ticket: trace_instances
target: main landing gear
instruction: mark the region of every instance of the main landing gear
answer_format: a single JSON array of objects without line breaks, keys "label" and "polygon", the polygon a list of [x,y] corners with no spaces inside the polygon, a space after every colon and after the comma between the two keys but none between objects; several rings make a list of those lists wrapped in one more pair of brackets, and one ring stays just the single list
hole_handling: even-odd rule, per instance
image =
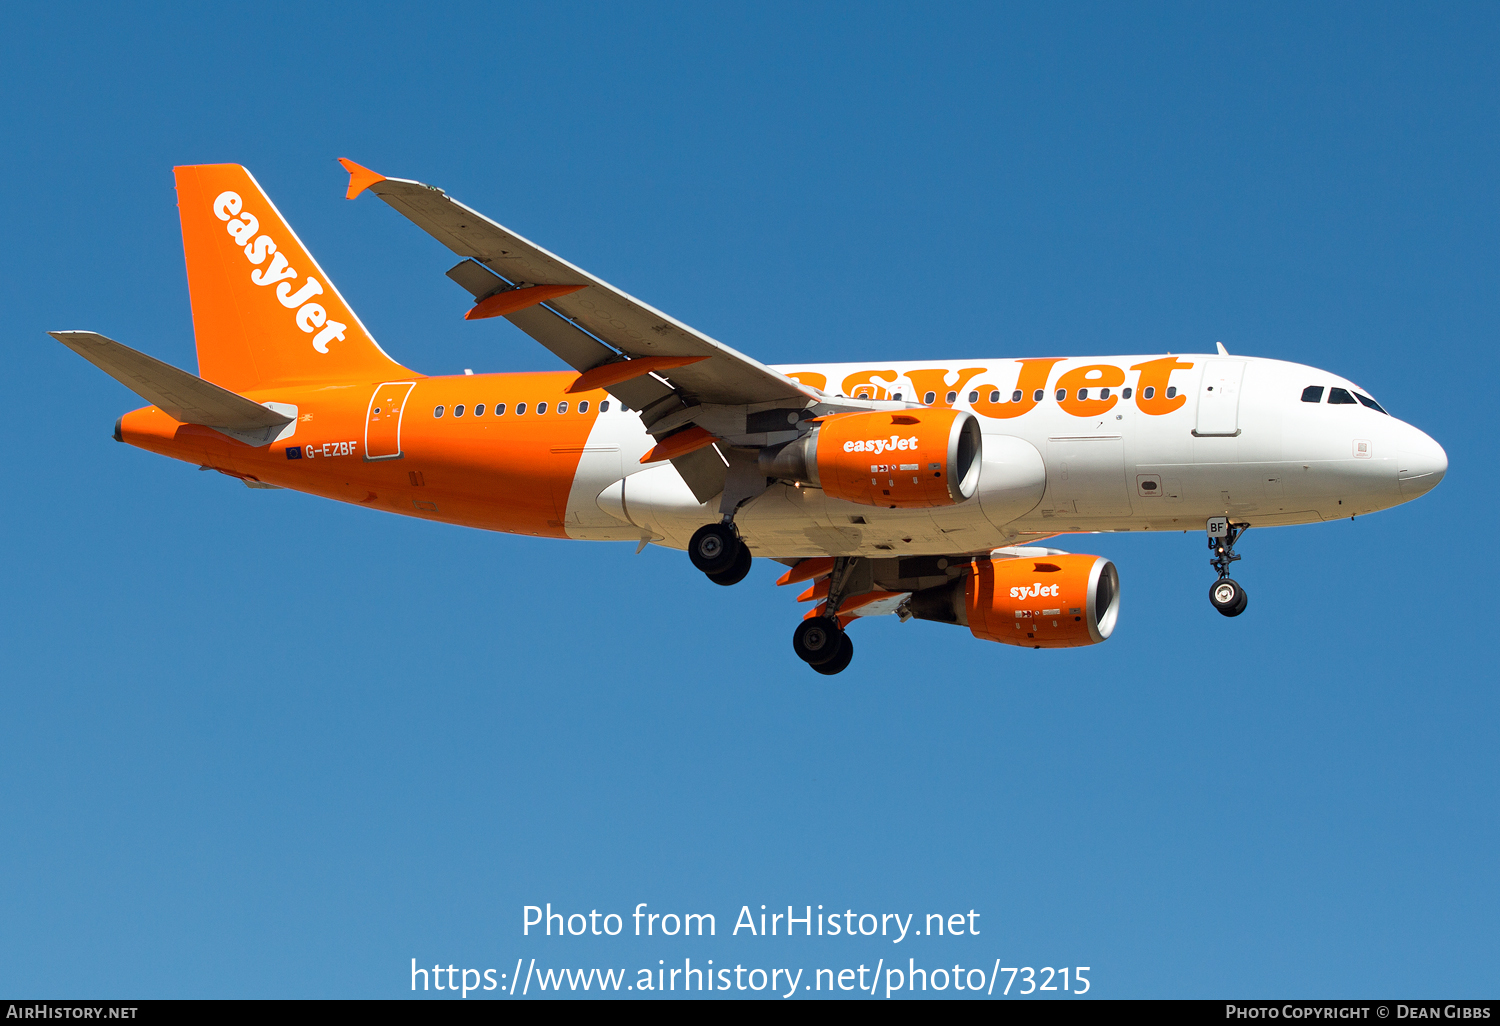
[{"label": "main landing gear", "polygon": [[1209,596],[1211,603],[1218,612],[1227,617],[1237,616],[1244,611],[1248,603],[1248,596],[1243,587],[1229,576],[1229,565],[1243,557],[1233,552],[1234,544],[1251,525],[1230,523],[1227,517],[1214,517],[1207,521],[1208,543],[1214,554],[1211,558],[1210,565],[1218,574],[1218,580],[1211,585]]},{"label": "main landing gear", "polygon": [[847,668],[853,658],[853,643],[835,617],[818,616],[802,621],[794,632],[793,640],[794,652],[817,672],[826,675],[836,674]]},{"label": "main landing gear", "polygon": [[688,550],[690,559],[696,568],[705,573],[713,583],[725,586],[737,584],[746,577],[752,565],[752,556],[734,526],[734,514],[747,502],[765,492],[769,481],[759,470],[755,455],[738,449],[730,448],[726,457],[729,464],[720,503],[721,522],[700,527],[690,539]]},{"label": "main landing gear", "polygon": [[697,530],[690,540],[688,551],[691,562],[713,582],[725,586],[736,584],[747,575],[752,565],[752,557],[748,548],[738,536],[730,523],[704,525]]},{"label": "main landing gear", "polygon": [[830,586],[822,615],[803,620],[794,631],[793,644],[795,654],[820,674],[833,675],[841,672],[849,666],[854,654],[853,643],[839,622],[836,614],[842,602],[849,582],[850,570],[857,561],[857,557],[837,557],[830,575]]}]

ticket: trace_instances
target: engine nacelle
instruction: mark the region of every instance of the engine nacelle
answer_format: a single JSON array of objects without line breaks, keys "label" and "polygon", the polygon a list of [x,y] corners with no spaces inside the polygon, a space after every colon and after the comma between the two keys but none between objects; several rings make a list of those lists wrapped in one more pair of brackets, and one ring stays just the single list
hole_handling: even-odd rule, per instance
[{"label": "engine nacelle", "polygon": [[952,505],[973,497],[979,484],[982,438],[977,418],[964,411],[924,408],[907,410],[835,414],[819,421],[810,433],[775,450],[762,450],[758,467],[766,475],[820,487],[829,496],[865,505],[898,508],[924,508]]},{"label": "engine nacelle", "polygon": [[1111,635],[1117,620],[1120,594],[1118,572],[1111,561],[1094,555],[1059,554],[1036,557],[1000,559],[976,558],[968,574],[946,586],[912,594],[907,607],[919,618],[966,625],[976,638],[1031,648],[1068,648],[1100,643]]}]

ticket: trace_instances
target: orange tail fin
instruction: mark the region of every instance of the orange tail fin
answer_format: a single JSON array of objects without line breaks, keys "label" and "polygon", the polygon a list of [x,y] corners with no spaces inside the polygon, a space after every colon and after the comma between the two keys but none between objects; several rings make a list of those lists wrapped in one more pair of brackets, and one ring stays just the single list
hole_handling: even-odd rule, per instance
[{"label": "orange tail fin", "polygon": [[394,362],[377,344],[247,170],[237,164],[178,166],[175,170],[200,376],[235,392],[340,381],[378,381],[412,377],[414,373]]}]

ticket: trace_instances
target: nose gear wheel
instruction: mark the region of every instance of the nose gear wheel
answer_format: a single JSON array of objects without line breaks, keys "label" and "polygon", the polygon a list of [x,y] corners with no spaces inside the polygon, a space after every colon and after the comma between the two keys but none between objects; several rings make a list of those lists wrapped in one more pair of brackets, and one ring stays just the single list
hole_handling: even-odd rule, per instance
[{"label": "nose gear wheel", "polygon": [[1238,616],[1247,606],[1248,598],[1244,588],[1231,578],[1225,577],[1210,585],[1210,600],[1215,609],[1225,616],[1229,617]]}]

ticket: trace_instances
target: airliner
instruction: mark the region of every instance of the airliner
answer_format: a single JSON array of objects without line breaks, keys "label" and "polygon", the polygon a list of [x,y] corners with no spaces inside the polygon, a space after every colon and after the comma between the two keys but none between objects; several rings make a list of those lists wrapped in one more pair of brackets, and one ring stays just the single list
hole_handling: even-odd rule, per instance
[{"label": "airliner", "polygon": [[239,479],[252,489],[289,488],[396,514],[514,534],[674,547],[716,585],[738,584],[759,556],[786,566],[779,585],[806,585],[798,601],[814,603],[792,632],[795,656],[825,676],[844,671],[854,655],[848,629],[855,620],[884,615],[952,623],[981,639],[1038,650],[1086,646],[1110,638],[1120,614],[1120,575],[1111,560],[1041,544],[1072,533],[1204,531],[1211,556],[1210,603],[1230,618],[1247,609],[1247,592],[1229,573],[1244,530],[1357,517],[1418,498],[1445,476],[1444,449],[1347,378],[1306,365],[1217,352],[764,365],[619,290],[424,183],[383,176],[345,159],[349,200],[370,192],[461,258],[445,274],[467,294],[466,320],[504,318],[560,358],[570,371],[425,376],[385,353],[246,168],[230,164],[176,167],[175,176],[198,361],[196,376],[92,331],[52,331],[52,336],[151,403],[118,418],[114,439]]}]

